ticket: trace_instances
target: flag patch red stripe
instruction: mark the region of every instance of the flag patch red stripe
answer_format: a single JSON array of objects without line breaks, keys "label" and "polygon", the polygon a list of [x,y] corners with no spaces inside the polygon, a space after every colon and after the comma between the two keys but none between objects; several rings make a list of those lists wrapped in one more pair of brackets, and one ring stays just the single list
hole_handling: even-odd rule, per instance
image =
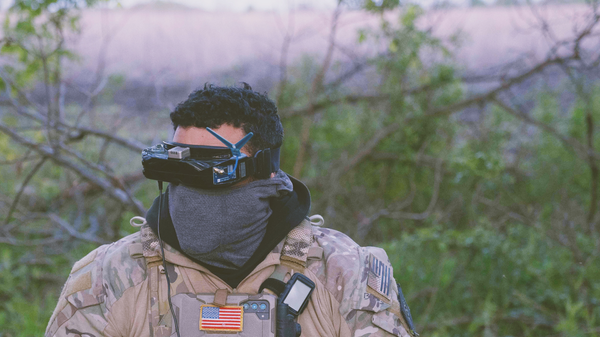
[{"label": "flag patch red stripe", "polygon": [[199,324],[200,330],[217,331],[242,331],[243,325],[243,307],[218,307],[211,305],[202,305],[200,311],[200,320]]}]

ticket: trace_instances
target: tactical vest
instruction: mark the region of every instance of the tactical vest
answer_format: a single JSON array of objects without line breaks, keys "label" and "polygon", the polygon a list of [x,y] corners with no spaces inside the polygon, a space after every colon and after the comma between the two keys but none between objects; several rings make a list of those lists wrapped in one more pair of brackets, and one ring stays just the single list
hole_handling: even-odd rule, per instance
[{"label": "tactical vest", "polygon": [[[130,220],[133,227],[141,227],[141,245],[130,245],[130,256],[144,256],[147,268],[150,309],[148,313],[151,333],[153,337],[170,336],[175,332],[171,325],[172,319],[167,296],[160,286],[161,282],[166,282],[165,273],[160,252],[159,240],[143,217],[135,217]],[[280,263],[270,277],[285,282],[295,273],[303,273],[310,259],[322,259],[323,251],[322,247],[312,247],[314,239],[312,230],[312,226],[322,226],[324,221],[320,215],[313,215],[308,220],[304,220],[297,226],[289,232],[285,239],[280,256]],[[226,305],[228,293],[227,289],[218,289],[214,297],[214,304],[221,306]],[[171,283],[171,289],[176,288],[183,291],[184,284],[178,282],[175,286]],[[172,296],[182,292],[174,291]],[[167,262],[168,267],[173,265]],[[266,288],[265,292],[270,293]]]},{"label": "tactical vest", "polygon": [[[131,224],[136,227],[141,227],[141,244],[132,244],[129,249],[131,257],[144,257],[147,269],[149,297],[150,308],[147,313],[150,326],[150,332],[152,337],[163,337],[174,336],[175,330],[172,326],[172,319],[169,307],[166,287],[161,285],[166,283],[165,271],[163,267],[158,238],[142,217],[135,217],[131,219]],[[321,227],[325,220],[319,215],[313,215],[290,231],[284,241],[281,250],[279,263],[270,277],[286,283],[294,273],[304,273],[311,260],[322,260],[324,253],[324,249],[318,245],[314,245],[313,226]],[[398,285],[399,294],[397,303],[394,299],[389,310],[399,318],[402,326],[413,336],[419,336],[415,331],[409,309]],[[171,280],[171,292],[172,298],[179,294],[185,293],[189,294],[194,293],[187,288],[181,277],[175,281]],[[224,306],[227,302],[228,295],[232,295],[226,289],[218,289],[214,295],[214,304],[218,306]],[[168,262],[166,267],[181,268]],[[262,293],[270,293],[266,288]]]}]

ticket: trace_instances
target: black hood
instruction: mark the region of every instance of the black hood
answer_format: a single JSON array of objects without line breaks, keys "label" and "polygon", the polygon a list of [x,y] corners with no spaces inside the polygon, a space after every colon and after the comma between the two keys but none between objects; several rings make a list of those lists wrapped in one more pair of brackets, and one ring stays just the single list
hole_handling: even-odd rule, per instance
[{"label": "black hood", "polygon": [[[160,235],[162,240],[195,262],[205,267],[233,288],[237,286],[244,278],[250,274],[259,263],[263,261],[270,251],[282,241],[292,229],[298,225],[308,216],[310,209],[310,193],[307,187],[300,181],[288,175],[293,184],[293,191],[279,198],[271,198],[270,203],[272,213],[268,221],[266,233],[259,246],[250,259],[242,267],[233,270],[210,266],[191,257],[183,252],[178,240],[169,211],[168,193],[163,194],[160,223]],[[158,235],[158,219],[159,197],[157,197],[146,215],[146,220],[154,233]]]}]

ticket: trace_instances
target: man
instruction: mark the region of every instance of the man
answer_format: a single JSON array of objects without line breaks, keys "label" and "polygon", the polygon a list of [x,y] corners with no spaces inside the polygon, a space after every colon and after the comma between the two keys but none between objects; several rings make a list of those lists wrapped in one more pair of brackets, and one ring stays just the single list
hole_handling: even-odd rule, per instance
[{"label": "man", "polygon": [[[202,323],[182,319],[189,310],[179,300],[182,295],[213,294],[215,307],[224,307],[235,294],[258,294],[265,279],[278,278],[286,283],[294,273],[301,273],[314,282],[314,289],[306,307],[297,318],[302,330],[302,336],[411,336],[412,322],[398,287],[393,280],[391,266],[384,250],[372,247],[360,247],[347,236],[334,230],[319,227],[319,216],[308,218],[310,195],[306,185],[276,169],[263,179],[250,177],[225,188],[207,189],[171,183],[162,197],[162,204],[158,197],[141,223],[141,230],[114,243],[99,247],[74,265],[46,331],[46,336],[173,336],[193,325],[195,331],[202,331]],[[192,148],[196,145],[223,147],[223,143],[212,131],[234,144],[252,132],[252,137],[240,152],[250,157],[265,149],[279,149],[283,140],[283,129],[274,102],[244,84],[243,88],[205,86],[202,90],[195,91],[170,114],[175,131],[173,142]]]}]

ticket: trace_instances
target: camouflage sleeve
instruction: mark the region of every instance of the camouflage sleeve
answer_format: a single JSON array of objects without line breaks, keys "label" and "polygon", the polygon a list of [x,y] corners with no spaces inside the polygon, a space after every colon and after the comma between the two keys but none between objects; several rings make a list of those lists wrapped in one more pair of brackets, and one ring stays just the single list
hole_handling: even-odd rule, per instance
[{"label": "camouflage sleeve", "polygon": [[45,337],[58,336],[106,336],[103,332],[108,323],[105,317],[106,309],[104,302],[105,292],[102,286],[102,262],[108,246],[101,246],[74,264],[68,279],[62,291],[57,305],[46,329]]},{"label": "camouflage sleeve", "polygon": [[358,262],[356,267],[360,272],[351,274],[351,278],[344,280],[345,286],[354,285],[349,297],[345,295],[339,309],[345,309],[347,313],[345,317],[354,337],[363,336],[389,336],[412,337],[401,313],[398,297],[398,288],[393,276],[393,271],[386,253],[383,249],[375,247],[358,247]]},{"label": "camouflage sleeve", "polygon": [[322,261],[312,263],[310,268],[329,292],[339,305],[339,312],[347,327],[339,331],[345,335],[358,336],[389,336],[412,337],[408,332],[409,328],[402,315],[398,298],[398,288],[393,276],[393,271],[386,253],[383,249],[375,247],[361,247],[349,237],[341,232],[326,228],[313,229],[316,242],[323,250],[323,257]]}]

